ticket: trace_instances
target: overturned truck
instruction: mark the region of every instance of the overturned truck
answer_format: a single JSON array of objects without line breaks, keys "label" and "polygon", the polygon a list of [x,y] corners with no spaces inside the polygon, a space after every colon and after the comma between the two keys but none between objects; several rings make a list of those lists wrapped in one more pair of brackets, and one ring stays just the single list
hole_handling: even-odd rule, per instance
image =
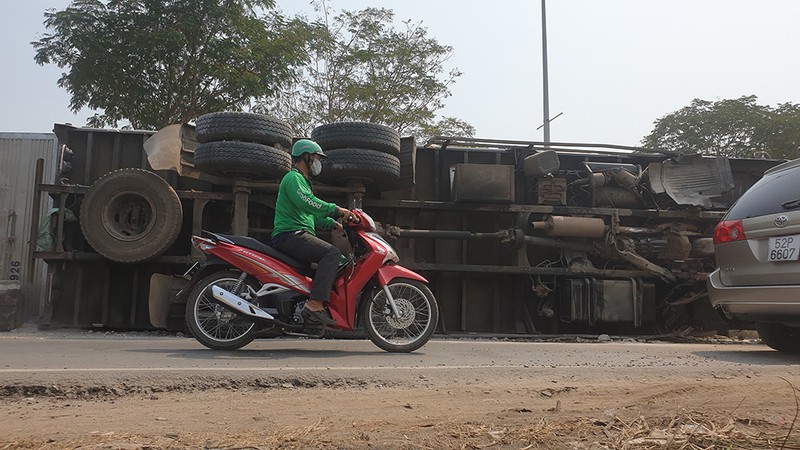
[{"label": "overturned truck", "polygon": [[[733,202],[768,169],[780,161],[684,155],[617,146],[438,137],[420,145],[383,126],[360,123],[325,124],[311,133],[329,154],[316,193],[343,206],[365,208],[379,223],[379,231],[397,248],[402,264],[427,276],[440,305],[439,333],[481,332],[494,334],[599,333],[652,334],[694,329],[718,330],[728,327],[710,307],[704,281],[714,264],[713,229]],[[278,182],[290,165],[287,150],[292,137],[279,119],[243,113],[214,113],[194,124],[173,125],[156,133],[89,129],[56,124],[61,151],[57,185],[37,183],[37,191],[51,197],[59,211],[52,228],[54,248],[34,254],[48,262],[48,307],[39,322],[56,326],[90,326],[132,329],[183,329],[184,300],[177,294],[186,280],[181,275],[202,256],[190,246],[190,236],[203,231],[248,235],[269,243]]]}]

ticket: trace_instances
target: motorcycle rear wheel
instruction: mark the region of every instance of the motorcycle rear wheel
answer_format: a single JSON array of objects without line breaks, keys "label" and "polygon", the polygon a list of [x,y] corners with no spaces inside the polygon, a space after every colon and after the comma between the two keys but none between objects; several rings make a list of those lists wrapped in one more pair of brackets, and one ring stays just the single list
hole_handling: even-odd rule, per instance
[{"label": "motorcycle rear wheel", "polygon": [[389,290],[397,305],[400,310],[400,317],[394,317],[387,300],[385,292],[380,288],[375,291],[372,298],[362,303],[361,315],[364,319],[365,328],[368,336],[375,345],[388,352],[412,352],[426,344],[435,330],[438,319],[438,305],[434,296],[428,287],[423,283],[415,280],[405,279],[395,279],[388,283]]},{"label": "motorcycle rear wheel", "polygon": [[211,287],[216,285],[237,295],[241,295],[246,292],[248,283],[254,288],[258,288],[246,279],[237,290],[236,288],[240,273],[230,270],[211,274],[204,278],[194,287],[189,296],[185,313],[187,327],[198,342],[211,349],[218,350],[236,350],[250,343],[255,337],[257,329],[253,321],[226,308],[212,297]]}]

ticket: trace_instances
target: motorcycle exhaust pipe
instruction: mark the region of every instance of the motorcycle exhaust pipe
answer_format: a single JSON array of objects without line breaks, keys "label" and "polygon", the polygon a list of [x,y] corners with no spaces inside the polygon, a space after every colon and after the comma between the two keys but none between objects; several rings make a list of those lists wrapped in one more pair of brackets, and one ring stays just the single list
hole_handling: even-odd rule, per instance
[{"label": "motorcycle exhaust pipe", "polygon": [[243,315],[257,319],[275,321],[274,317],[257,306],[238,296],[228,291],[217,286],[212,286],[212,296],[229,308]]}]

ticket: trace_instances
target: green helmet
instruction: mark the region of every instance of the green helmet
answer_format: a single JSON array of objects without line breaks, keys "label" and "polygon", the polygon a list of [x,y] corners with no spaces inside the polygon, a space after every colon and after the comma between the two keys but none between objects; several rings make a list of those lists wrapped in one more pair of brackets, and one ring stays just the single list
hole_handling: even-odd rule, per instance
[{"label": "green helmet", "polygon": [[292,147],[291,154],[293,157],[297,157],[305,153],[317,154],[323,157],[328,156],[323,153],[321,146],[315,142],[311,140],[307,139],[301,139],[294,143]]}]

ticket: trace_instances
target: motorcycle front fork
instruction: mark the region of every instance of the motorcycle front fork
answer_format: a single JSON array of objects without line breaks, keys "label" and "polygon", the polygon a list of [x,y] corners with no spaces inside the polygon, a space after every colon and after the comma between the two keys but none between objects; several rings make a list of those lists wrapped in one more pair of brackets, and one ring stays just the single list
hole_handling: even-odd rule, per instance
[{"label": "motorcycle front fork", "polygon": [[386,296],[392,313],[395,318],[399,318],[401,315],[400,311],[396,303],[394,298],[391,293],[387,282],[387,284],[382,287],[382,289]]}]

